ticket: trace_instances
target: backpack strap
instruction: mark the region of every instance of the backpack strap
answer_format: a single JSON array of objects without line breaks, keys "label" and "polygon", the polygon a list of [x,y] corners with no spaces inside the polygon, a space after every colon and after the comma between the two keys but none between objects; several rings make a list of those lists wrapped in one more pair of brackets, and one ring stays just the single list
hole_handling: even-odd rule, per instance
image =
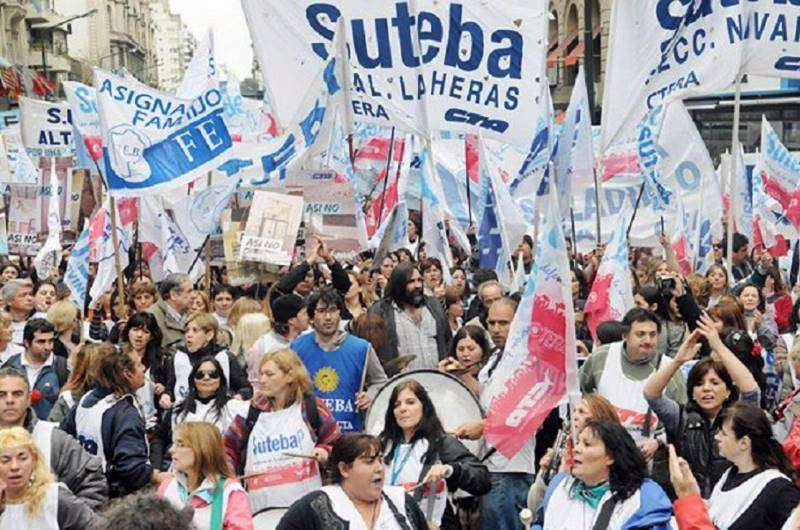
[{"label": "backpack strap", "polygon": [[54,368],[59,382],[59,386],[62,387],[65,385],[69,378],[69,372],[66,359],[58,356],[54,356],[53,361]]},{"label": "backpack strap", "polygon": [[242,450],[245,452],[244,456],[240,455],[238,465],[237,474],[241,475],[244,474],[244,470],[246,461],[246,452],[252,430],[258,420],[258,418],[262,411],[251,404],[249,405],[247,417],[245,421],[245,432],[242,441]]},{"label": "backpack strap", "polygon": [[410,526],[406,517],[402,514],[399,511],[394,503],[386,493],[382,492],[381,494],[387,505],[392,513],[395,520],[401,529],[402,530],[411,530]]},{"label": "backpack strap", "polygon": [[616,501],[613,497],[603,504],[592,528],[592,530],[608,530],[611,518],[616,505]]},{"label": "backpack strap", "polygon": [[316,397],[312,392],[304,396],[304,405],[309,424],[316,435],[318,441],[321,437],[320,430],[321,429],[322,423],[317,406]]}]

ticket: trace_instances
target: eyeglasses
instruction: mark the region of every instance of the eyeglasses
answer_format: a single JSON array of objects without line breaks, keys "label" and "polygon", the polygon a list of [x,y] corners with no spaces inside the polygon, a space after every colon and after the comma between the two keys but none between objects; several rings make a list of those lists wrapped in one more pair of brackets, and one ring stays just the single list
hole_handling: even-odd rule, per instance
[{"label": "eyeglasses", "polygon": [[207,378],[210,379],[219,379],[220,375],[217,369],[210,371],[205,371],[201,370],[196,372],[194,376],[194,380],[202,380]]}]

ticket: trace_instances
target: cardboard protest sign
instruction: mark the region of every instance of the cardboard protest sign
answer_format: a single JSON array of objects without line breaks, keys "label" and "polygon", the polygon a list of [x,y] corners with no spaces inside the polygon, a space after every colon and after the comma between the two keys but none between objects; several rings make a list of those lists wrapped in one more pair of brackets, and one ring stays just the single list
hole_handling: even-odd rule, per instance
[{"label": "cardboard protest sign", "polygon": [[278,265],[289,265],[292,259],[297,235],[303,212],[303,201],[301,197],[256,190],[241,243],[239,254],[239,259],[263,262]]}]

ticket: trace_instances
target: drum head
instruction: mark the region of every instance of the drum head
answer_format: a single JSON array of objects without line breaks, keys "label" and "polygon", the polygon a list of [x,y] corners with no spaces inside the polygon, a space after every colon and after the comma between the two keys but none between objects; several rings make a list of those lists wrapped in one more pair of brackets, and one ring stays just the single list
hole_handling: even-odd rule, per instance
[{"label": "drum head", "polygon": [[273,509],[262,510],[253,516],[253,526],[254,530],[274,530],[277,528],[278,524],[288,509],[275,508]]},{"label": "drum head", "polygon": [[[480,420],[485,416],[478,400],[460,380],[449,374],[435,370],[424,369],[407,372],[394,376],[378,391],[366,415],[365,426],[366,433],[378,436],[383,430],[386,411],[390,405],[389,401],[394,387],[401,383],[412,379],[418,381],[428,393],[446,432],[451,432],[467,421]],[[481,444],[477,441],[462,440],[465,446],[472,452],[477,455]]]}]

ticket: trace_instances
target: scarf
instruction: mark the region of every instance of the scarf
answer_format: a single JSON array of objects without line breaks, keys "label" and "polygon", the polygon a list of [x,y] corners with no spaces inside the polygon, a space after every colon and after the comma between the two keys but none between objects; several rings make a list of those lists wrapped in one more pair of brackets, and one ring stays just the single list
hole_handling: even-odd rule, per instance
[{"label": "scarf", "polygon": [[609,484],[605,482],[589,487],[585,485],[582,481],[578,480],[573,484],[570,493],[570,499],[580,499],[591,507],[591,508],[596,509],[604,495],[609,491]]}]

